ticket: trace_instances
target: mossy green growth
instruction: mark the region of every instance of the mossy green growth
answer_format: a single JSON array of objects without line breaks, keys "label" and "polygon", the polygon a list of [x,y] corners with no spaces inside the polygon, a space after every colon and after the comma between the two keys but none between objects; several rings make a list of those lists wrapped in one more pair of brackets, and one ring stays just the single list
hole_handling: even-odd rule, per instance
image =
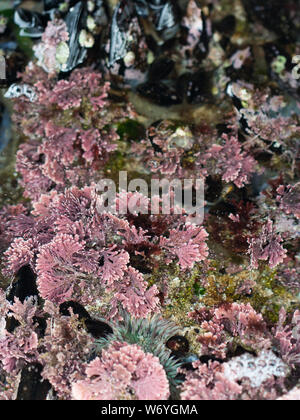
[{"label": "mossy green growth", "polygon": [[126,164],[126,160],[122,151],[118,150],[116,150],[116,151],[112,153],[108,162],[106,166],[110,173],[116,173],[117,176],[119,172],[120,171],[125,170]]},{"label": "mossy green growth", "polygon": [[288,290],[281,284],[278,278],[277,271],[276,269],[271,269],[266,265],[259,273],[257,280],[257,286],[255,289],[252,300],[252,306],[257,310],[261,312],[266,320],[272,323],[278,322],[280,308],[285,309],[288,314],[300,308],[300,301]]},{"label": "mossy green growth", "polygon": [[[273,323],[278,321],[279,312],[282,307],[289,313],[300,307],[300,301],[278,281],[277,269],[271,269],[266,265],[262,265],[259,270],[253,270],[245,269],[233,274],[224,274],[220,268],[220,262],[215,260],[211,262],[211,269],[206,274],[204,281],[205,290],[199,298],[200,302],[209,307],[213,307],[225,303],[231,303],[235,302],[242,303],[250,303],[255,310],[261,313],[268,322]],[[249,288],[249,293],[245,290]]]},{"label": "mossy green growth", "polygon": [[244,270],[239,273],[235,275],[226,274],[222,274],[216,270],[209,270],[205,278],[205,291],[201,297],[200,295],[200,301],[204,303],[206,307],[211,307],[225,303],[231,303],[242,300],[242,296],[239,292],[239,288],[249,279],[249,273]]},{"label": "mossy green growth", "polygon": [[193,309],[193,305],[198,302],[200,296],[204,291],[200,281],[200,277],[202,274],[202,270],[200,264],[195,264],[194,268],[187,272],[181,271],[178,265],[174,264],[167,266],[159,266],[159,268],[155,269],[151,275],[146,276],[149,286],[156,284],[157,287],[162,290],[167,286],[168,293],[162,304],[162,311],[163,317],[170,319],[179,324],[184,326],[191,326],[193,323],[187,314]]},{"label": "mossy green growth", "polygon": [[16,153],[19,145],[23,139],[19,136],[12,132],[8,143],[5,147],[0,153],[0,207],[3,208],[4,206],[17,204],[20,202],[28,201],[23,197],[23,189],[18,182],[18,175],[15,169],[16,157]]},{"label": "mossy green growth", "polygon": [[145,138],[145,129],[143,125],[137,121],[131,119],[127,119],[118,124],[117,129],[117,133],[122,141],[137,141],[141,140]]}]

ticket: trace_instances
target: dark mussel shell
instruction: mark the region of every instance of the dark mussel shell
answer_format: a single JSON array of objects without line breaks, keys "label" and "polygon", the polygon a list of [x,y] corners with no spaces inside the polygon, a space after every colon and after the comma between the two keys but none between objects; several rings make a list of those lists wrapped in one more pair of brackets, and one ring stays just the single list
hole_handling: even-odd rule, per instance
[{"label": "dark mussel shell", "polygon": [[38,291],[36,281],[37,276],[33,271],[29,265],[24,265],[26,266],[21,267],[17,273],[16,277],[16,281],[12,284],[10,288],[7,296],[7,300],[11,303],[13,303],[15,298],[17,298],[23,303],[27,297],[38,297]]},{"label": "dark mussel shell", "polygon": [[[47,11],[59,8],[60,5],[66,3],[65,0],[43,0],[44,6],[44,10]],[[76,3],[79,0],[70,0],[68,3],[69,8],[73,7]]]},{"label": "dark mussel shell", "polygon": [[161,38],[166,41],[174,37],[178,31],[180,26],[180,16],[179,9],[176,2],[169,0],[133,0],[133,1],[137,15],[143,18],[147,18],[151,15],[153,15],[154,24],[155,28],[160,34]]},{"label": "dark mussel shell", "polygon": [[94,10],[92,15],[95,20],[96,24],[99,25],[103,26],[108,24],[108,14],[106,5],[104,0],[96,0],[95,3],[95,10]]},{"label": "dark mussel shell", "polygon": [[[16,276],[16,281],[12,283],[7,294],[7,299],[12,305],[17,297],[22,303],[29,297],[33,297],[38,301],[38,291],[36,283],[36,276],[29,265],[25,265],[18,272]],[[11,333],[21,324],[12,316],[8,316],[6,320],[6,330]],[[36,321],[41,334],[43,334],[46,326],[44,320],[36,317]]]},{"label": "dark mussel shell", "polygon": [[221,179],[216,177],[211,177],[213,176],[209,175],[206,180],[206,189],[205,194],[207,203],[215,203],[221,196],[223,188],[223,184]]},{"label": "dark mussel shell", "polygon": [[214,24],[215,29],[222,34],[228,36],[232,36],[234,33],[236,29],[236,17],[233,15],[228,15],[219,21]]},{"label": "dark mussel shell", "polygon": [[80,46],[79,41],[80,32],[85,25],[88,13],[87,8],[86,2],[80,1],[72,8],[71,8],[66,17],[65,20],[70,38],[68,42],[69,48],[69,57],[67,62],[61,70],[64,72],[68,72],[72,70],[80,64],[84,62],[87,56],[87,52],[86,48]]},{"label": "dark mussel shell", "polygon": [[163,41],[167,41],[175,36],[180,27],[180,18],[178,8],[175,2],[163,0],[156,1],[138,0],[121,0],[114,10],[111,27],[110,46],[109,66],[113,66],[117,61],[125,57],[128,51],[129,43],[130,45],[128,33],[131,21],[135,17],[139,17],[145,19],[152,19],[154,25],[154,29],[159,33],[160,37]]},{"label": "dark mussel shell", "polygon": [[167,1],[161,0],[163,1],[157,1],[150,3],[150,7],[154,12],[155,16],[154,21],[155,28],[160,34],[160,35],[164,41],[174,38],[178,31],[180,27],[180,17],[179,10],[174,1]]},{"label": "dark mussel shell", "polygon": [[120,2],[114,10],[111,27],[110,47],[109,66],[113,66],[117,61],[125,57],[128,51],[129,42],[128,39],[128,32],[131,20],[135,14],[135,9],[132,2],[127,0],[121,0]]},{"label": "dark mussel shell", "polygon": [[201,14],[203,25],[202,33],[201,33],[199,41],[195,49],[194,53],[196,57],[200,60],[204,59],[207,55],[209,51],[209,43],[210,37],[208,31],[207,20],[205,15],[202,11]]},{"label": "dark mussel shell", "polygon": [[144,18],[148,17],[149,13],[149,1],[147,0],[133,0],[134,5],[137,13],[140,17]]},{"label": "dark mussel shell", "polygon": [[113,329],[107,324],[99,320],[92,319],[89,319],[85,320],[85,325],[88,332],[90,334],[96,339],[100,338],[105,337],[110,334],[113,334]]},{"label": "dark mussel shell", "polygon": [[46,399],[47,395],[51,388],[49,381],[44,379],[41,375],[43,368],[39,363],[33,363],[26,366],[22,369],[20,382],[18,388],[16,400],[33,400],[37,401]]},{"label": "dark mussel shell", "polygon": [[60,4],[64,2],[63,0],[45,0],[43,1],[44,5],[44,10],[49,10],[58,8]]},{"label": "dark mussel shell", "polygon": [[177,91],[179,96],[186,99],[187,103],[194,105],[198,104],[202,104],[212,99],[211,90],[212,85],[210,76],[207,72],[199,71],[195,73],[186,73],[181,76],[180,77],[177,82]]},{"label": "dark mussel shell", "polygon": [[232,204],[226,201],[222,200],[211,207],[209,211],[209,214],[216,216],[222,217],[230,215],[232,212],[232,214],[236,214],[236,207]]},{"label": "dark mussel shell", "polygon": [[295,20],[299,19],[300,10],[298,0],[274,0],[270,1],[260,0],[241,0],[249,17],[253,20],[258,20],[268,29],[276,34],[282,42],[288,43],[297,41],[299,35],[290,13],[292,10],[296,11],[298,15]]},{"label": "dark mussel shell", "polygon": [[207,365],[211,362],[225,363],[224,362],[224,360],[218,358],[212,355],[203,355],[199,357],[200,362],[203,364],[207,364]]},{"label": "dark mussel shell", "polygon": [[170,349],[172,353],[172,355],[176,357],[176,358],[180,358],[184,356],[188,353],[189,349],[189,344],[188,340],[184,337],[180,335],[176,335],[168,339],[166,343],[166,347]]},{"label": "dark mussel shell", "polygon": [[[243,347],[238,345],[236,348],[232,348],[232,349],[228,351],[226,360],[241,356],[245,354],[247,354],[251,355],[255,357],[257,356],[257,353],[255,351],[251,351],[246,349]],[[221,363],[223,362],[224,364],[224,360],[215,359]]]},{"label": "dark mussel shell", "polygon": [[78,315],[80,320],[85,319],[91,319],[90,315],[89,314],[83,306],[77,302],[73,301],[69,301],[62,303],[59,308],[60,315],[61,314],[65,316],[70,316],[70,309],[72,309],[73,313],[76,315]]},{"label": "dark mussel shell", "polygon": [[159,58],[154,61],[150,66],[148,72],[148,81],[153,81],[162,80],[166,78],[172,71],[174,69],[175,63],[172,59],[167,58],[163,57],[165,58]]},{"label": "dark mussel shell", "polygon": [[47,25],[49,19],[46,15],[39,13],[20,8],[18,8],[14,14],[14,20],[15,24],[21,28],[20,35],[23,36],[27,36],[33,38],[38,38],[42,36]]},{"label": "dark mussel shell", "polygon": [[182,103],[182,98],[178,93],[174,85],[161,82],[150,81],[139,85],[137,88],[138,93],[143,96],[160,106],[169,106],[178,104]]},{"label": "dark mussel shell", "polygon": [[70,312],[69,309],[72,309],[74,314],[79,315],[79,320],[83,321],[83,322],[88,333],[92,335],[94,338],[98,339],[106,336],[113,333],[112,328],[107,324],[99,320],[93,319],[82,305],[77,302],[73,301],[69,301],[61,304],[60,307],[60,313],[65,316],[70,316]]}]

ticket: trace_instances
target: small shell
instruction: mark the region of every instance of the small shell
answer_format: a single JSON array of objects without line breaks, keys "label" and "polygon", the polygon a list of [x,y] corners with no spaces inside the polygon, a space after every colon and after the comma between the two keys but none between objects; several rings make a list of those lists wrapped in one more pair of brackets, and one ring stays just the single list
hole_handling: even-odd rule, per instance
[{"label": "small shell", "polygon": [[90,0],[87,2],[88,10],[90,13],[94,11],[95,9],[95,5],[94,1],[90,1]]},{"label": "small shell", "polygon": [[136,56],[135,58],[135,56],[134,52],[130,51],[129,51],[124,58],[124,63],[126,67],[130,67],[134,64]]},{"label": "small shell", "polygon": [[57,62],[61,65],[66,64],[69,58],[70,54],[70,50],[68,44],[65,42],[60,42],[56,49],[56,58]]},{"label": "small shell", "polygon": [[12,84],[9,88],[7,92],[4,94],[5,98],[18,98],[22,96],[26,96],[30,101],[31,102],[35,102],[37,98],[37,95],[33,87],[27,84]]},{"label": "small shell", "polygon": [[94,45],[94,41],[95,43],[94,37],[90,33],[83,29],[84,30],[81,30],[79,37],[79,44],[83,47],[88,48],[92,48]]},{"label": "small shell", "polygon": [[95,21],[93,17],[92,16],[88,16],[87,21],[87,27],[89,31],[94,32],[96,30],[97,26]]}]

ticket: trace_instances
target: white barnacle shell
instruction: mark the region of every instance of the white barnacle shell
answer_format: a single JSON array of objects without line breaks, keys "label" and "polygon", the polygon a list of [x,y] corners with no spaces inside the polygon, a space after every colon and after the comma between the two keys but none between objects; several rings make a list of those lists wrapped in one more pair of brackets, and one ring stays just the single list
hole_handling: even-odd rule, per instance
[{"label": "white barnacle shell", "polygon": [[88,16],[87,21],[87,27],[89,31],[94,32],[97,27],[96,23],[93,17],[92,16]]},{"label": "white barnacle shell", "polygon": [[11,85],[7,91],[4,96],[6,98],[16,98],[21,96],[23,91],[22,86],[18,84],[15,83]]},{"label": "white barnacle shell", "polygon": [[126,67],[129,67],[133,65],[135,61],[135,55],[133,51],[129,51],[125,56],[124,59],[124,63]]},{"label": "white barnacle shell", "polygon": [[270,350],[264,350],[256,357],[248,353],[233,358],[228,362],[223,365],[224,369],[224,376],[231,381],[238,381],[244,379],[248,379],[252,387],[257,387],[261,386],[263,382],[274,377],[284,377],[288,375],[290,371],[289,367]]},{"label": "white barnacle shell", "polygon": [[176,129],[176,131],[171,136],[169,139],[169,149],[176,148],[180,147],[186,150],[188,150],[192,147],[194,139],[192,133],[189,129],[180,127]]},{"label": "white barnacle shell", "polygon": [[83,47],[88,48],[92,48],[94,45],[94,39],[93,35],[86,31],[87,30],[83,30],[85,29],[81,30],[79,37],[79,44]]},{"label": "white barnacle shell", "polygon": [[23,87],[24,95],[32,102],[33,102],[37,99],[37,95],[33,87],[27,84],[24,84]]},{"label": "white barnacle shell", "polygon": [[37,95],[33,87],[27,84],[16,84],[16,83],[11,85],[5,94],[5,98],[10,98],[8,99],[17,98],[23,96],[27,97],[31,102],[33,102],[37,99]]},{"label": "white barnacle shell", "polygon": [[229,83],[227,87],[226,92],[230,97],[236,97],[240,99],[242,101],[246,101],[246,102],[250,100],[252,96],[251,91],[252,86],[248,84],[241,84],[237,82],[232,82],[234,83]]},{"label": "white barnacle shell", "polygon": [[90,0],[87,2],[88,10],[89,12],[93,12],[95,9],[95,3],[94,1],[90,1]]},{"label": "white barnacle shell", "polygon": [[68,44],[65,42],[60,42],[57,47],[56,50],[56,61],[61,65],[63,65],[67,63],[70,54],[70,50]]}]

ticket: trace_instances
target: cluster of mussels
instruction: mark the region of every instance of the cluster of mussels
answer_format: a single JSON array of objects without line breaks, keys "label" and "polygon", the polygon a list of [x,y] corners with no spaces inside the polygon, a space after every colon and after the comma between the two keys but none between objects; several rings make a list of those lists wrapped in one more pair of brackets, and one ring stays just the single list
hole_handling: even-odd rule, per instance
[{"label": "cluster of mussels", "polygon": [[[212,35],[211,27],[207,24],[208,7],[205,12],[199,8],[196,17],[192,35],[193,41],[191,46],[189,38],[191,27],[185,26],[185,20],[186,1],[160,0],[151,1],[145,0],[120,1],[111,13],[109,5],[104,0],[76,1],[43,1],[43,11],[33,11],[17,6],[22,2],[15,2],[14,22],[20,29],[20,36],[36,40],[41,39],[49,22],[61,19],[66,23],[67,30],[70,36],[67,42],[61,43],[57,56],[60,72],[68,73],[81,64],[90,62],[105,71],[109,70],[114,77],[113,81],[123,80],[141,95],[162,106],[167,106],[182,103],[185,99],[190,103],[200,103],[209,95],[210,86],[209,77],[198,68],[200,62],[207,56],[209,49],[209,40]],[[190,19],[194,20],[192,8]],[[181,48],[185,51],[184,56],[180,53]],[[186,25],[190,25],[188,19]]]},{"label": "cluster of mussels", "polygon": [[[262,28],[261,37],[254,41],[251,52],[255,55],[264,54],[267,65],[269,77],[283,89],[288,90],[294,97],[299,97],[299,87],[280,77],[280,68],[284,67],[287,71],[291,71],[297,63],[293,61],[299,32],[299,11],[294,1],[282,2],[273,0],[269,6],[258,0],[244,0],[239,7],[243,6],[248,22],[244,22],[245,16],[236,16],[236,13],[223,12],[220,7],[214,7],[213,2],[206,1],[140,0],[120,1],[114,8],[110,3],[103,0],[80,1],[76,0],[48,1],[44,0],[42,13],[22,8],[19,1],[15,2],[14,22],[19,27],[21,36],[37,39],[41,38],[49,22],[61,18],[66,24],[67,30],[70,35],[68,41],[61,43],[57,51],[57,57],[60,72],[67,74],[82,63],[91,63],[105,72],[109,71],[114,82],[127,86],[158,105],[167,106],[185,103],[194,104],[212,103],[219,98],[213,85],[220,76],[234,82],[242,78],[250,82],[252,77],[257,77],[254,72],[263,70],[247,64],[244,68],[233,65],[225,65],[225,74],[220,74],[220,58],[223,62],[236,52],[242,51],[239,46],[249,42],[249,34],[244,33],[253,22],[270,31],[265,35]],[[235,95],[234,103],[238,105],[239,100]],[[262,61],[263,57],[255,57],[258,61]],[[217,43],[222,50],[217,51]]]}]

